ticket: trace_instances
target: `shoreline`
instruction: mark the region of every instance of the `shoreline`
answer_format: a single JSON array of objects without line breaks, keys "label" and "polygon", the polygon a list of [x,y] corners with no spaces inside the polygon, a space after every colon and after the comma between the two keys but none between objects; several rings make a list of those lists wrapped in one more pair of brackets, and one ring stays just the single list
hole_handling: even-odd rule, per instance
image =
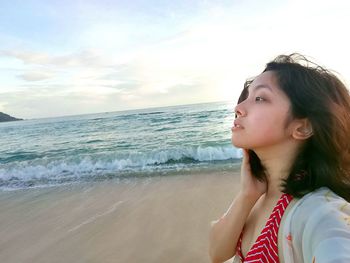
[{"label": "shoreline", "polygon": [[153,177],[117,182],[113,180],[75,185],[0,192],[1,213],[0,218],[0,249],[0,262],[151,262],[210,262],[208,254],[208,238],[210,222],[220,217],[226,210],[239,188],[239,168],[228,171],[192,172],[179,175]]},{"label": "shoreline", "polygon": [[69,180],[58,181],[52,180],[52,182],[47,178],[41,182],[40,180],[28,181],[21,181],[16,179],[6,183],[5,179],[0,186],[0,193],[5,192],[29,191],[37,189],[54,189],[62,187],[67,188],[82,185],[91,185],[97,183],[102,183],[107,181],[114,184],[115,183],[138,180],[148,180],[152,178],[195,175],[198,174],[209,174],[219,172],[229,172],[240,168],[241,159],[236,159],[230,160],[217,161],[210,164],[210,166],[201,166],[167,170],[157,170],[126,172],[98,174],[99,175],[91,176],[73,178],[69,178]]}]

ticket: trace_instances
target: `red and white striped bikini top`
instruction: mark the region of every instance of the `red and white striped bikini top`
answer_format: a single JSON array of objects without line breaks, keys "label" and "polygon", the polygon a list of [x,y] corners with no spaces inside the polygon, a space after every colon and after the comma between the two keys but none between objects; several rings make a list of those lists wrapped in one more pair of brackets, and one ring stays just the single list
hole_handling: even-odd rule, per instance
[{"label": "red and white striped bikini top", "polygon": [[279,263],[278,250],[278,230],[280,225],[281,219],[288,205],[293,198],[290,194],[283,194],[278,201],[271,214],[265,226],[256,241],[248,252],[245,258],[243,256],[241,247],[243,231],[242,232],[239,240],[237,246],[237,256],[240,258],[241,262],[247,263],[251,262],[266,263],[270,263],[274,262]]}]

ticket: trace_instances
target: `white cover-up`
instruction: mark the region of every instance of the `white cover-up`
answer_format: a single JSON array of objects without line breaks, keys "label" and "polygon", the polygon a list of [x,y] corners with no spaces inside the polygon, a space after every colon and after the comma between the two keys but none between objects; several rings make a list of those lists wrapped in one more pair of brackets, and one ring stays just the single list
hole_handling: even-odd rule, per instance
[{"label": "white cover-up", "polygon": [[279,254],[280,262],[289,263],[350,263],[350,204],[327,188],[323,187],[306,195],[300,199],[294,199],[289,205],[282,220],[279,232]]},{"label": "white cover-up", "polygon": [[[293,199],[287,208],[281,222],[278,235],[279,259],[281,263],[350,263],[350,204],[327,188],[323,187],[306,195],[300,199]],[[232,263],[240,262],[239,257],[235,256]]]}]

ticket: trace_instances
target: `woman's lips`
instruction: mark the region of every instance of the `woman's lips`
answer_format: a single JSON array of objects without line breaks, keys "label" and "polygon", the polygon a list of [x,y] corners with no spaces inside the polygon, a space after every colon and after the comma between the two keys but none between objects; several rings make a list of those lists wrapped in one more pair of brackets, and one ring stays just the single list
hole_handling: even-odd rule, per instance
[{"label": "woman's lips", "polygon": [[243,126],[236,120],[235,120],[231,129],[233,131],[241,129],[243,129]]}]

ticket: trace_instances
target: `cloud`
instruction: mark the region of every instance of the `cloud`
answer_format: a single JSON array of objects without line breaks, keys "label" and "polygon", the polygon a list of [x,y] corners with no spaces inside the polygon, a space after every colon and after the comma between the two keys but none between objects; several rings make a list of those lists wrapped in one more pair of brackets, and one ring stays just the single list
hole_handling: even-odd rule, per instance
[{"label": "cloud", "polygon": [[79,52],[73,53],[66,55],[60,55],[56,56],[50,55],[44,52],[25,51],[13,50],[7,50],[0,52],[0,56],[1,55],[14,58],[21,60],[24,64],[30,64],[46,66],[69,67],[81,67],[107,66],[111,63],[102,53],[96,50],[84,50]]},{"label": "cloud", "polygon": [[[280,53],[298,52],[320,59],[320,63],[335,69],[346,76],[350,76],[346,59],[343,59],[349,45],[349,40],[345,34],[349,20],[346,12],[348,5],[346,1],[341,2],[343,6],[333,5],[326,1],[296,2],[272,1],[275,3],[266,5],[255,0],[246,2],[224,1],[220,4],[209,1],[199,1],[189,4],[185,1],[181,4],[164,3],[160,5],[144,5],[120,1],[116,4],[119,8],[111,8],[113,4],[98,1],[91,4],[83,3],[67,10],[56,9],[55,19],[63,18],[64,25],[71,25],[60,38],[65,43],[57,42],[50,25],[48,36],[43,32],[26,30],[18,40],[3,41],[8,49],[0,52],[0,56],[6,56],[0,63],[0,69],[7,72],[0,77],[0,97],[5,91],[20,92],[3,99],[9,107],[33,116],[76,114],[82,113],[181,104],[237,98],[245,79],[260,73],[265,63]],[[62,17],[62,12],[70,15]]]},{"label": "cloud", "polygon": [[54,75],[52,73],[44,72],[31,72],[23,74],[16,76],[26,81],[39,81],[49,79],[53,77]]},{"label": "cloud", "polygon": [[6,108],[6,106],[9,104],[6,102],[0,102],[0,112],[4,112]]}]

